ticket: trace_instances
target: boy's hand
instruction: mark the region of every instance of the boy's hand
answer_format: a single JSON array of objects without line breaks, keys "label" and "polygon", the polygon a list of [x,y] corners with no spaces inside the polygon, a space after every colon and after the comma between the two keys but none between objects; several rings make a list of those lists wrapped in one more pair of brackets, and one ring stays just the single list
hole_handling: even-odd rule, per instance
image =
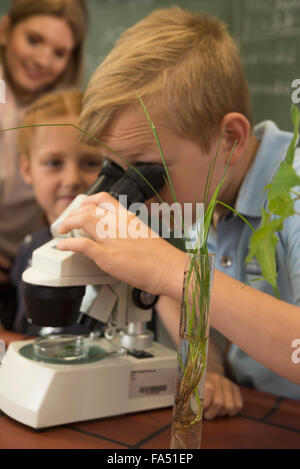
[{"label": "boy's hand", "polygon": [[[74,230],[82,230],[95,240],[84,238],[72,238],[62,239],[57,245],[58,249],[80,252],[89,257],[103,270],[114,277],[130,285],[157,295],[163,294],[181,301],[181,289],[186,258],[184,253],[160,237],[132,213],[126,210],[113,198],[108,194],[104,192],[87,197],[81,207],[71,212],[59,228],[59,233],[64,234]],[[138,238],[133,237],[129,234],[131,225],[141,225],[146,236]],[[108,236],[101,230],[109,226],[112,236]]]},{"label": "boy's hand", "polygon": [[214,372],[207,372],[203,407],[204,413],[204,419],[211,420],[217,417],[222,417],[227,415],[232,416],[237,414],[243,408],[243,400],[238,386],[222,375]]},{"label": "boy's hand", "polygon": [[12,268],[11,263],[6,257],[1,254],[0,255],[0,285],[1,283],[5,283],[8,281],[9,275],[9,270]]}]

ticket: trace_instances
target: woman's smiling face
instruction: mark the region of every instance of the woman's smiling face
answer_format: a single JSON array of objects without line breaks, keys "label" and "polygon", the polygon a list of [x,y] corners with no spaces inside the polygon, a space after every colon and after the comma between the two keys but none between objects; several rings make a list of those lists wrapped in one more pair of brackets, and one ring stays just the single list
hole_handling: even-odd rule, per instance
[{"label": "woman's smiling face", "polygon": [[57,18],[53,16],[43,15],[37,15],[20,22],[11,28],[8,20],[6,28],[2,27],[1,38],[1,42],[4,46],[4,59],[7,72],[12,85],[16,93],[20,99],[29,99],[55,82],[61,74],[65,71],[74,46],[74,38],[70,27],[64,19]]}]

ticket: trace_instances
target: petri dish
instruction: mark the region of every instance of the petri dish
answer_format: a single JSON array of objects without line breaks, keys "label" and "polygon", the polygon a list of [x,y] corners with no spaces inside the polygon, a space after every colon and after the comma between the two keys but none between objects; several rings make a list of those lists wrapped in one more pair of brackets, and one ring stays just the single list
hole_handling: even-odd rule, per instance
[{"label": "petri dish", "polygon": [[37,359],[45,361],[52,360],[56,360],[60,362],[68,362],[88,358],[90,342],[88,337],[78,335],[66,334],[54,335],[56,334],[36,339],[33,345],[34,354]]}]

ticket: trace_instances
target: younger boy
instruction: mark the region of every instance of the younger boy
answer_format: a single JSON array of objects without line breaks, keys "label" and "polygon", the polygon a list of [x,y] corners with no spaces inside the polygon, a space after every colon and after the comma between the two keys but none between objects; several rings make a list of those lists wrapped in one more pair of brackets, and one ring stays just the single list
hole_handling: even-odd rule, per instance
[{"label": "younger boy", "polygon": [[82,107],[82,93],[77,91],[66,91],[49,94],[39,99],[28,109],[24,122],[25,126],[41,124],[50,124],[50,126],[32,127],[20,129],[19,142],[21,155],[20,160],[20,167],[22,175],[26,183],[32,186],[37,200],[44,213],[48,225],[31,235],[26,237],[16,259],[12,273],[12,279],[18,289],[18,307],[13,330],[33,334],[38,333],[40,329],[27,325],[24,303],[20,285],[23,272],[27,268],[34,250],[51,239],[51,235],[49,227],[79,193],[85,193],[87,189],[95,180],[101,168],[102,160],[99,150],[79,141],[79,131],[72,126],[61,126],[52,124],[69,124],[78,125],[78,120]]}]

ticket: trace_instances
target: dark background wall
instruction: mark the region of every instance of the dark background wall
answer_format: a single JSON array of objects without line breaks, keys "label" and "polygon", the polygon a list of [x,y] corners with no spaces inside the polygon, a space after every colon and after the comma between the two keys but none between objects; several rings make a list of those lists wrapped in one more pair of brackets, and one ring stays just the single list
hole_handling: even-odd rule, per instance
[{"label": "dark background wall", "polygon": [[[112,47],[122,32],[155,9],[169,7],[175,4],[189,10],[196,11],[206,11],[215,15],[226,23],[230,31],[239,43],[253,99],[254,115],[256,122],[266,119],[275,120],[283,129],[291,129],[289,110],[291,103],[292,81],[300,77],[300,0],[122,0],[88,0],[90,15],[90,23],[86,53],[86,82],[92,73]],[[10,0],[0,0],[0,15],[7,11]]]}]

